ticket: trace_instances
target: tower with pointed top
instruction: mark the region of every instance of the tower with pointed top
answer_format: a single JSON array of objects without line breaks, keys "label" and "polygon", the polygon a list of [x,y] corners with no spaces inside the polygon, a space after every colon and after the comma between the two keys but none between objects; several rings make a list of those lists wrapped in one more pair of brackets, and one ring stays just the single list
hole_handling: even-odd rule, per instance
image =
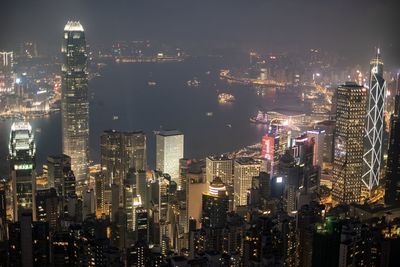
[{"label": "tower with pointed top", "polygon": [[69,21],[64,28],[64,32],[62,50],[63,57],[62,74],[62,97],[61,101],[63,153],[71,157],[71,167],[75,174],[77,183],[84,183],[88,176],[89,136],[89,109],[88,88],[86,43],[84,30],[81,24],[75,21]]},{"label": "tower with pointed top", "polygon": [[362,189],[363,195],[368,197],[372,189],[379,184],[382,158],[383,133],[384,129],[384,111],[386,88],[386,83],[383,77],[383,62],[381,59],[380,49],[378,48],[376,52],[376,57],[371,60],[370,67],[369,93],[365,126],[364,150],[363,161],[363,172],[362,181],[363,187]]}]

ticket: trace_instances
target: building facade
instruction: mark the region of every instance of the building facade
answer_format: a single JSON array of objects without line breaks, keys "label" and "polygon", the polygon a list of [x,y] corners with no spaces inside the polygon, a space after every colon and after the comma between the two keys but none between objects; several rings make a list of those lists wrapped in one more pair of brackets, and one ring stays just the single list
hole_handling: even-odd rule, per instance
[{"label": "building facade", "polygon": [[210,156],[206,158],[206,177],[208,182],[212,182],[213,181],[215,177],[219,177],[225,185],[232,185],[233,183],[233,160],[225,156]]},{"label": "building facade", "polygon": [[9,156],[13,195],[13,211],[14,221],[18,221],[21,214],[28,212],[31,213],[34,220],[36,219],[35,194],[36,189],[35,170],[35,148],[34,137],[31,125],[26,122],[17,122],[12,124],[11,129],[11,133],[9,147]]},{"label": "building facade", "polygon": [[234,203],[235,207],[247,205],[247,193],[250,188],[252,183],[252,178],[259,175],[260,169],[260,164],[251,158],[239,158],[235,160],[234,167]]},{"label": "building facade", "polygon": [[184,157],[184,134],[176,130],[170,130],[168,131],[161,131],[156,134],[156,169],[161,172],[169,174],[172,178],[179,186],[179,160]]},{"label": "building facade", "polygon": [[386,84],[385,80],[383,78],[383,63],[380,55],[380,51],[378,48],[376,56],[370,63],[370,72],[369,95],[367,107],[367,111],[365,125],[365,144],[363,162],[364,160],[364,167],[362,179],[363,185],[363,190],[365,196],[369,196],[370,192],[374,187],[379,185],[381,166],[383,156],[382,152],[383,148],[384,116],[385,106]]},{"label": "building facade", "polygon": [[63,153],[71,157],[71,165],[76,177],[77,183],[84,183],[88,178],[89,146],[89,110],[87,60],[86,43],[84,30],[82,26],[79,22],[71,21],[65,25],[64,32],[62,50],[63,57],[62,74],[62,94],[61,105]]},{"label": "building facade", "polygon": [[363,165],[363,156],[364,148],[363,144],[364,138],[364,125],[366,113],[367,95],[367,89],[354,83],[348,83],[337,88],[337,110],[336,119],[335,150],[333,172],[333,183],[332,194],[333,200],[339,203],[352,203],[361,201],[361,193]]}]

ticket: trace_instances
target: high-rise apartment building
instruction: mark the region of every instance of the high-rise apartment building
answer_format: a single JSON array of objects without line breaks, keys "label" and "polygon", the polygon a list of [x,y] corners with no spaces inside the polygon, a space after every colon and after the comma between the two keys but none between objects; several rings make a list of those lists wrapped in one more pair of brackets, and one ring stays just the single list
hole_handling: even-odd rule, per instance
[{"label": "high-rise apartment building", "polygon": [[62,74],[62,95],[61,104],[63,153],[71,157],[71,165],[76,177],[77,183],[84,183],[88,178],[89,144],[89,110],[87,60],[86,43],[84,30],[81,24],[75,21],[69,21],[64,28],[64,32],[62,50],[63,57]]},{"label": "high-rise apartment building", "polygon": [[179,185],[179,160],[184,157],[184,135],[180,131],[174,130],[169,130],[167,131],[161,131],[156,134],[156,169],[162,172],[170,175],[175,182]]},{"label": "high-rise apartment building", "polygon": [[367,89],[354,83],[349,83],[338,87],[337,92],[337,107],[336,122],[335,147],[333,174],[333,192],[332,196],[334,201],[341,203],[361,202],[361,193],[363,165],[364,139],[364,128],[366,112],[367,96]]},{"label": "high-rise apartment building", "polygon": [[365,124],[365,136],[364,159],[363,157],[364,167],[362,179],[363,185],[363,192],[365,192],[365,196],[369,196],[372,189],[379,184],[381,165],[383,157],[382,151],[383,147],[384,117],[385,106],[386,84],[385,80],[383,78],[383,63],[381,59],[380,51],[378,48],[376,56],[370,63],[370,77],[366,119]]},{"label": "high-rise apartment building", "polygon": [[32,214],[33,220],[36,220],[35,195],[36,188],[35,173],[35,148],[34,137],[31,125],[27,122],[17,122],[12,124],[11,129],[9,148],[9,157],[12,183],[13,197],[13,203],[14,221],[18,221],[22,213],[28,212]]}]

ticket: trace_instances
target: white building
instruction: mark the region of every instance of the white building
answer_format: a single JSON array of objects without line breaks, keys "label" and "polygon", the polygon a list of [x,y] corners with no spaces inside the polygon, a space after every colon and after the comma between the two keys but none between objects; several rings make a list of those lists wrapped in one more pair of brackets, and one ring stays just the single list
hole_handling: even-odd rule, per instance
[{"label": "white building", "polygon": [[176,130],[171,130],[169,131],[161,131],[156,134],[156,169],[162,172],[170,175],[175,182],[179,185],[179,160],[184,157],[184,135],[180,132]]}]

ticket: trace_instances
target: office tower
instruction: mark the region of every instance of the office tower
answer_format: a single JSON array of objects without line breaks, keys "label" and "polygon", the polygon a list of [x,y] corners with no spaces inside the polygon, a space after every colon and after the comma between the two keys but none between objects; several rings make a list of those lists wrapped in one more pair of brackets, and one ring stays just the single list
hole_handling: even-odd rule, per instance
[{"label": "office tower", "polygon": [[106,185],[106,180],[105,175],[102,173],[104,172],[100,172],[96,174],[95,179],[95,184],[96,206],[96,217],[100,217],[103,213],[109,215],[110,209],[111,198],[110,187]]},{"label": "office tower", "polygon": [[50,229],[54,230],[57,226],[57,221],[60,214],[59,207],[59,201],[56,190],[53,188],[43,190],[38,190],[36,195],[37,221],[48,222]]},{"label": "office tower", "polygon": [[367,101],[367,89],[354,83],[349,83],[338,87],[337,92],[337,106],[336,123],[335,146],[335,151],[333,171],[333,181],[332,196],[334,201],[341,203],[361,202],[361,189],[363,165],[363,151],[364,125],[366,113],[365,109]]},{"label": "office tower", "polygon": [[383,62],[382,62],[379,48],[378,47],[376,57],[370,62],[370,75],[367,111],[365,125],[365,143],[363,160],[364,162],[364,166],[362,180],[362,188],[365,196],[369,196],[373,188],[379,185],[381,165],[383,159],[383,155],[382,151],[383,147],[384,117],[386,89],[386,83],[383,77]]},{"label": "office tower", "polygon": [[318,224],[315,231],[313,236],[312,255],[312,266],[325,266],[334,267],[339,266],[339,255],[341,234],[342,222],[334,218],[328,217],[324,224]]},{"label": "office tower", "polygon": [[77,251],[79,247],[74,242],[74,237],[71,232],[67,231],[59,231],[61,232],[56,232],[52,235],[51,240],[51,260],[52,266],[58,267],[69,266],[76,266],[79,259],[77,259],[78,252]]},{"label": "office tower", "polygon": [[[149,265],[150,259],[149,260],[150,253],[149,247],[148,245],[145,241],[140,240],[127,249],[127,266],[131,266],[140,267],[151,266]],[[157,265],[152,265],[155,266]]]},{"label": "office tower", "polygon": [[267,172],[272,173],[270,174],[275,174],[281,151],[280,144],[281,140],[280,136],[274,133],[270,133],[268,134],[263,136],[262,139],[262,156],[267,162]]},{"label": "office tower", "polygon": [[89,146],[89,108],[88,87],[86,43],[84,30],[80,22],[69,21],[64,28],[64,35],[62,49],[63,58],[62,73],[62,94],[61,105],[62,127],[63,153],[71,157],[71,167],[75,175],[77,183],[84,183],[88,178]]},{"label": "office tower", "polygon": [[[0,247],[2,243],[3,242],[7,240],[7,223],[6,225],[7,219],[7,211],[6,192],[6,182],[0,181]],[[2,254],[0,251],[0,258]],[[0,266],[2,263],[2,261],[0,261]]]},{"label": "office tower", "polygon": [[400,204],[400,92],[397,92],[395,99],[395,108],[394,112],[391,116],[390,121],[390,128],[389,147],[388,152],[386,172],[385,187],[385,197],[384,195],[385,204],[389,205],[393,205]]},{"label": "office tower", "polygon": [[13,71],[13,52],[0,52],[0,94],[9,93],[15,92],[14,91],[14,87],[15,79]]},{"label": "office tower", "polygon": [[204,192],[202,195],[202,231],[204,231],[205,245],[206,250],[214,251],[218,252],[222,250],[222,231],[227,221],[227,216],[229,205],[229,201],[227,191],[225,185],[220,178],[216,177],[210,184],[208,192]]},{"label": "office tower", "polygon": [[[300,167],[296,162],[293,156],[286,152],[279,160],[279,167],[277,173],[276,182],[280,181],[280,183],[274,185],[274,189],[280,192],[279,188],[283,182],[283,196],[285,208],[288,214],[293,214],[292,212],[297,211],[297,195],[299,188],[302,183],[304,167]],[[279,193],[275,191],[275,195],[279,195]]]},{"label": "office tower", "polygon": [[27,122],[17,122],[12,124],[9,147],[9,158],[13,192],[13,211],[14,221],[18,221],[21,214],[25,212],[31,212],[34,220],[36,220],[35,195],[36,188],[35,173],[35,148],[34,137],[31,125]]},{"label": "office tower", "polygon": [[226,222],[228,209],[228,197],[225,185],[219,177],[215,177],[210,184],[208,191],[202,194],[202,227],[217,228],[224,227]]},{"label": "office tower", "polygon": [[114,130],[107,130],[102,133],[101,138],[101,165],[109,184],[115,183],[121,186],[130,168],[132,168],[138,171],[147,169],[146,154],[146,136],[142,131],[134,132],[122,132]]},{"label": "office tower", "polygon": [[82,218],[85,219],[90,216],[94,214],[95,214],[96,210],[95,208],[96,202],[95,198],[94,191],[95,190],[91,189],[83,192],[83,197],[82,214]]},{"label": "office tower", "polygon": [[234,163],[234,201],[235,207],[242,206],[247,206],[247,192],[251,187],[252,178],[259,175],[260,169],[260,164],[251,158],[237,158]]},{"label": "office tower", "polygon": [[325,131],[323,130],[314,130],[310,131],[307,131],[307,136],[310,142],[312,139],[314,144],[313,155],[313,161],[312,165],[316,166],[322,166],[323,160],[324,145],[325,137]]},{"label": "office tower", "polygon": [[60,196],[66,197],[70,194],[75,194],[75,176],[71,168],[71,158],[66,155],[62,154],[58,155],[48,156],[47,161],[43,168],[47,172],[48,188],[55,188]]},{"label": "office tower", "polygon": [[49,252],[49,228],[47,222],[33,222],[30,214],[25,213],[20,216],[20,221],[9,224],[9,266],[49,266],[49,261],[50,257]]},{"label": "office tower", "polygon": [[148,222],[148,211],[145,209],[141,207],[137,207],[135,210],[135,224],[136,236],[136,240],[148,241],[148,233],[149,229]]},{"label": "office tower", "polygon": [[332,164],[334,160],[334,136],[336,125],[335,121],[331,121],[327,120],[329,121],[324,121],[316,123],[314,127],[317,130],[326,132],[325,133],[323,151],[323,162],[330,163]]},{"label": "office tower", "polygon": [[156,134],[156,168],[157,170],[170,175],[174,181],[176,181],[179,187],[179,160],[184,157],[184,135],[180,132],[176,130],[171,130],[167,131],[161,131]]},{"label": "office tower", "polygon": [[206,158],[206,178],[209,183],[213,181],[215,177],[219,177],[225,185],[233,185],[233,160],[227,157],[227,156],[222,155],[220,156],[210,156]]}]

